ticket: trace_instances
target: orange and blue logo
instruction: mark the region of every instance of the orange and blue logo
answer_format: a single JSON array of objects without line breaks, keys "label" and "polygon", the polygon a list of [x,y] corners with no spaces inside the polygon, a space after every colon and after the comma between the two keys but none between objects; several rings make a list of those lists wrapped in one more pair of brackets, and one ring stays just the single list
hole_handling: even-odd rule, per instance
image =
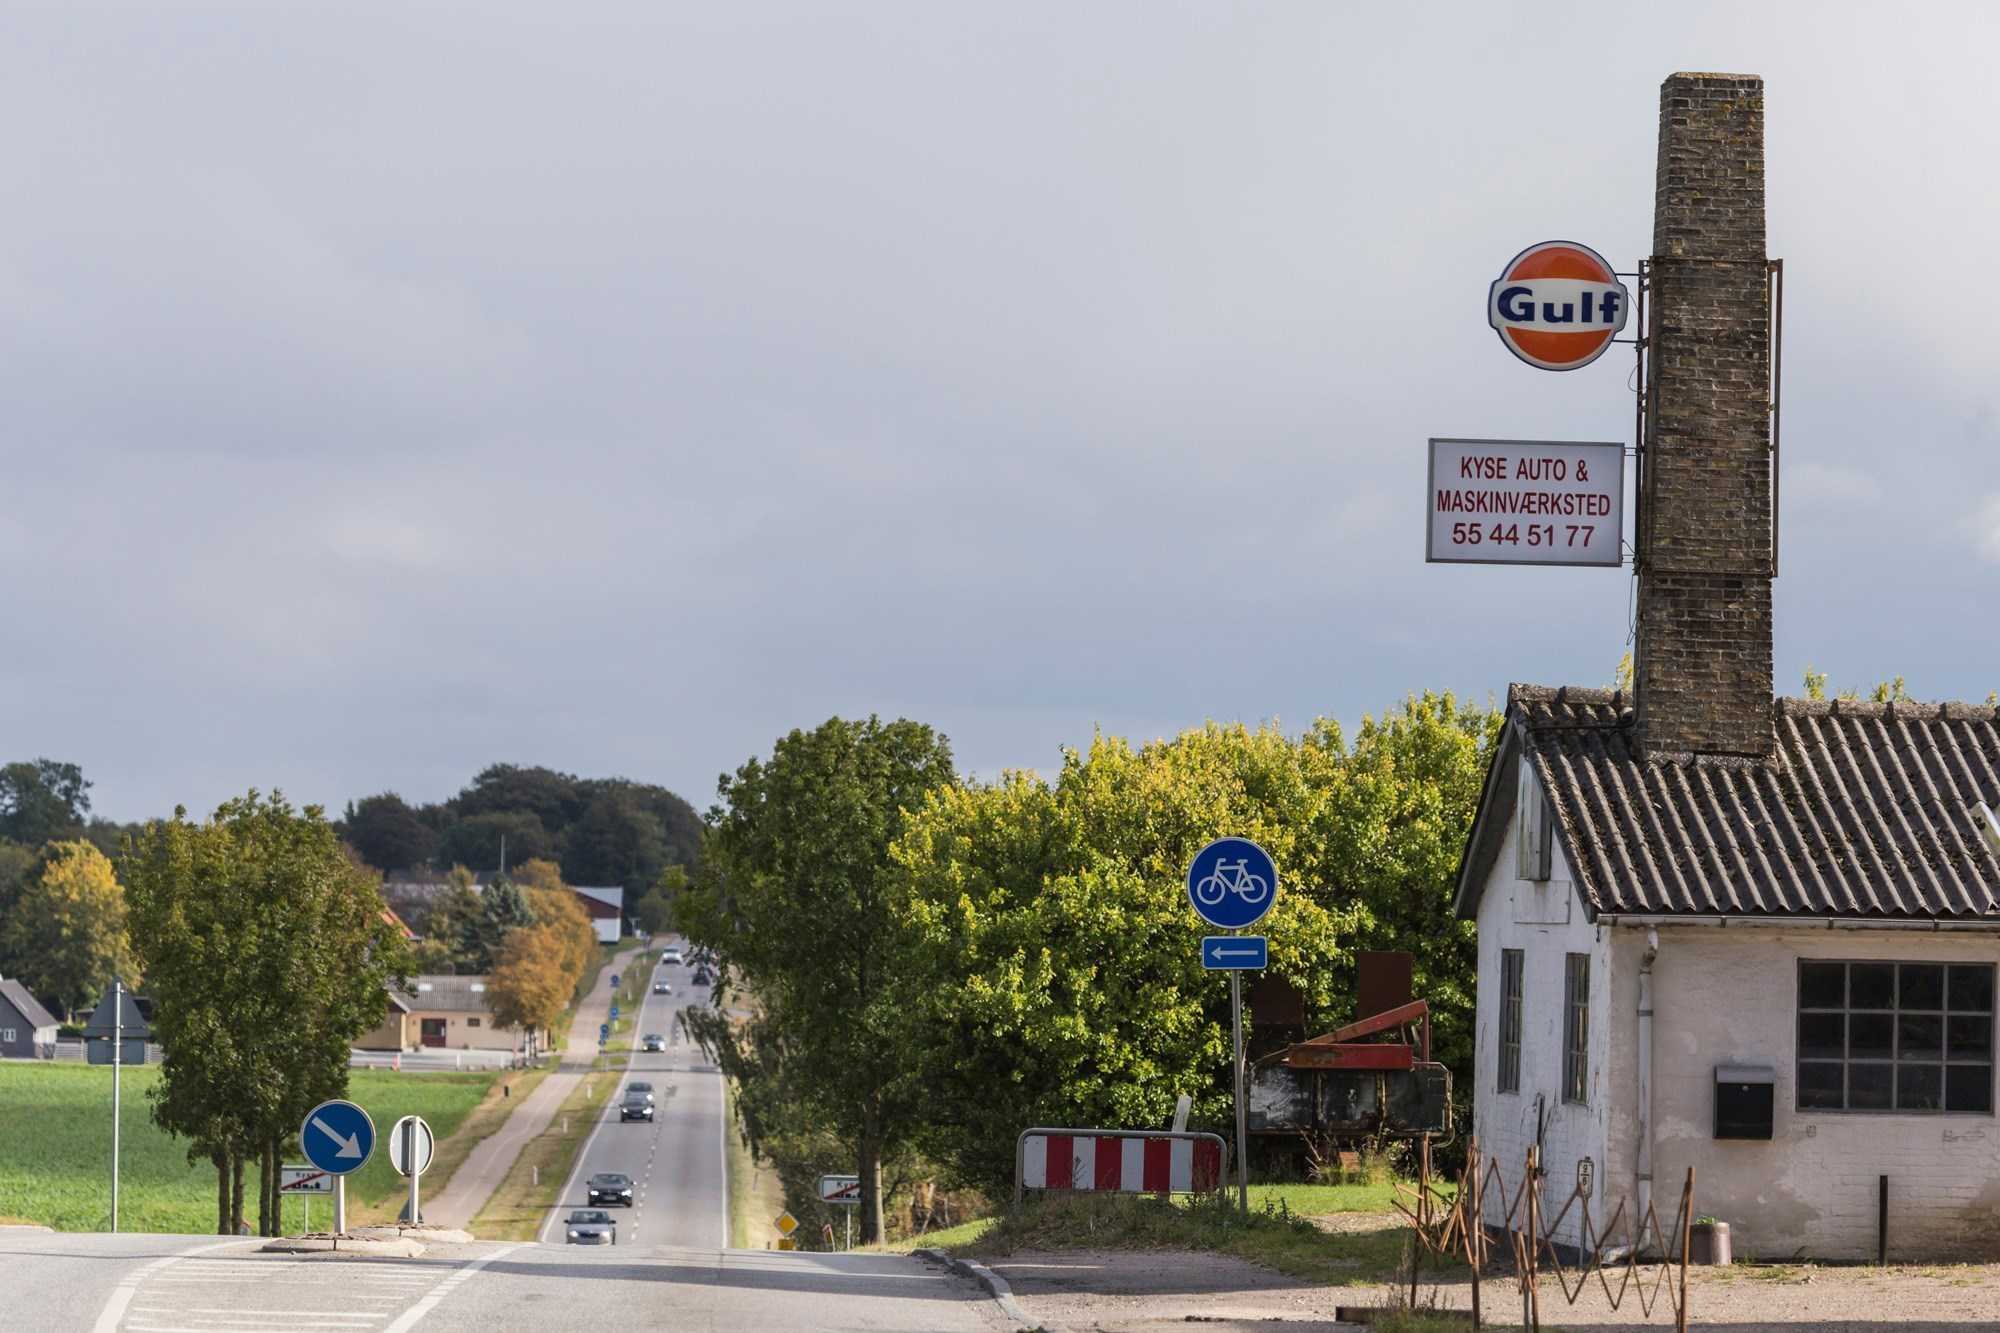
[{"label": "orange and blue logo", "polygon": [[1511,260],[1489,290],[1489,323],[1511,352],[1525,362],[1544,370],[1565,371],[1579,368],[1599,358],[1627,323],[1631,301],[1629,292],[1608,262],[1591,248],[1567,241],[1549,241],[1529,247]]}]

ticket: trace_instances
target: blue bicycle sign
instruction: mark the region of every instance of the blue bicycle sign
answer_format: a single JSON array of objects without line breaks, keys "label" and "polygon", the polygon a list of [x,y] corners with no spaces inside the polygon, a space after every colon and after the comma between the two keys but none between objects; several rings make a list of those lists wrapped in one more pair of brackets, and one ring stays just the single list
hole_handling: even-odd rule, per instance
[{"label": "blue bicycle sign", "polygon": [[1257,922],[1269,911],[1275,900],[1279,880],[1272,856],[1253,841],[1238,837],[1223,837],[1212,842],[1195,855],[1188,870],[1187,885],[1189,901],[1199,915],[1210,924],[1227,929],[1239,929]]}]

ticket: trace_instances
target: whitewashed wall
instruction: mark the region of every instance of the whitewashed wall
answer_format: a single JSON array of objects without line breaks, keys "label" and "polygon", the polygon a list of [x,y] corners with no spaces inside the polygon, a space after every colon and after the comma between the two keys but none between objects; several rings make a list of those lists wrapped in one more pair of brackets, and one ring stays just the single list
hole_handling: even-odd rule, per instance
[{"label": "whitewashed wall", "polygon": [[[1575,1184],[1577,1161],[1589,1156],[1595,1167],[1594,1216],[1611,1180],[1606,1159],[1608,1104],[1621,1068],[1611,1060],[1612,984],[1610,950],[1585,915],[1560,845],[1553,850],[1550,880],[1542,884],[1517,878],[1516,829],[1509,825],[1477,914],[1479,958],[1474,1073],[1474,1129],[1483,1155],[1497,1158],[1510,1198],[1521,1180],[1527,1151],[1536,1141],[1537,1097],[1541,1100],[1544,1198],[1557,1208]],[[1566,954],[1573,952],[1592,955],[1588,1103],[1579,1106],[1561,1100]],[[1497,1092],[1501,949],[1523,949],[1522,1051],[1519,1093]],[[1580,1244],[1580,1215],[1572,1213],[1555,1234],[1564,1244]],[[1488,1223],[1499,1225],[1506,1205],[1490,1194],[1484,1210]],[[1624,1054],[1629,1078],[1630,1052]]]},{"label": "whitewashed wall", "polygon": [[[1889,1175],[1889,1257],[1925,1261],[2000,1254],[2000,1128],[1989,1115],[1845,1113],[1795,1110],[1797,963],[1800,958],[2000,963],[2000,939],[1986,934],[1746,926],[1659,926],[1661,949],[1655,965],[1655,1170],[1660,1208],[1670,1212],[1686,1167],[1696,1167],[1696,1209],[1730,1222],[1737,1255],[1872,1260],[1876,1254],[1877,1176]],[[1769,1065],[1776,1070],[1774,1137],[1770,1142],[1713,1139],[1713,1070],[1717,1064]],[[1613,931],[1620,956],[1635,956],[1645,931],[1623,926]],[[1482,1034],[1484,1030],[1485,945],[1482,932]]]}]

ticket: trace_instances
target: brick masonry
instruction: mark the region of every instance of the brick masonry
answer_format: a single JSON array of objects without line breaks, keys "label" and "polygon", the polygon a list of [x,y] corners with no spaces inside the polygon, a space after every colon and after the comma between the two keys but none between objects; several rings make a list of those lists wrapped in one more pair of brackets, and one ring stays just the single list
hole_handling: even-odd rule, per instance
[{"label": "brick masonry", "polygon": [[1635,685],[1638,739],[1649,758],[1692,754],[1767,755],[1772,748],[1772,463],[1769,445],[1769,316],[1764,197],[1763,84],[1757,77],[1682,73],[1662,84],[1649,321],[1650,416],[1643,490]]}]

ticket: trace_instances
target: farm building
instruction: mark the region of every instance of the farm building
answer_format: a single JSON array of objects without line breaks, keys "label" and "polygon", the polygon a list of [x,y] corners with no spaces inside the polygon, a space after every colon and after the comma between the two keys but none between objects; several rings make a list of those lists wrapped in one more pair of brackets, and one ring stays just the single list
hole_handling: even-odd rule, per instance
[{"label": "farm building", "polygon": [[0,1058],[52,1058],[57,1038],[58,1023],[19,980],[0,978]]},{"label": "farm building", "polygon": [[[428,975],[409,978],[409,989],[390,993],[390,1009],[383,1023],[355,1043],[357,1049],[380,1051],[440,1049],[522,1050],[526,1044],[524,1033],[497,1025],[486,996],[488,978],[482,975]],[[535,1033],[535,1046],[546,1047],[547,1033]]]},{"label": "farm building", "polygon": [[[1540,1145],[1552,1214],[1588,1174],[1600,1223],[1622,1201],[1653,1202],[1670,1223],[1687,1168],[1695,1168],[1695,1211],[1731,1224],[1737,1254],[1835,1259],[1990,1257],[2000,1242],[2000,1128],[1994,1121],[1995,964],[2000,961],[2000,711],[1993,707],[1773,699],[1772,590],[1776,553],[1768,282],[1764,252],[1761,83],[1727,76],[1677,75],[1664,87],[1649,328],[1651,380],[1638,511],[1636,669],[1633,693],[1516,686],[1461,865],[1456,909],[1479,924],[1474,1132],[1514,1183],[1530,1145]],[[1557,1239],[1579,1242],[1574,1209]]]}]

